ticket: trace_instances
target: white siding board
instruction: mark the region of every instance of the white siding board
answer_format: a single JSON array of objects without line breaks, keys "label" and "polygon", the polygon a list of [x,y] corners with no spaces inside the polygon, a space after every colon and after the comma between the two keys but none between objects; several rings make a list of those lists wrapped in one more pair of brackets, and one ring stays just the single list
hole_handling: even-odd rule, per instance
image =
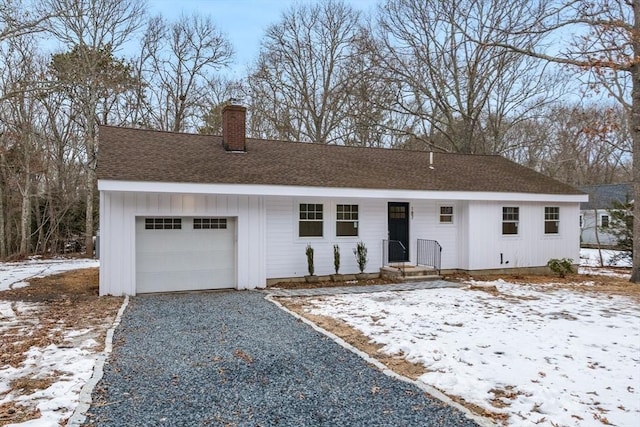
[{"label": "white siding board", "polygon": [[[470,230],[469,259],[469,270],[475,270],[545,266],[548,260],[552,258],[570,258],[577,262],[579,257],[579,231],[577,215],[579,205],[575,204],[550,203],[544,204],[533,203],[493,202],[470,202]],[[502,210],[503,206],[515,206],[520,207],[519,234],[515,236],[502,236]],[[558,235],[544,235],[544,206],[560,206],[560,231]],[[503,257],[503,264],[500,263],[500,253]]]},{"label": "white siding board", "polygon": [[[442,269],[474,270],[545,265],[548,259],[566,257],[578,260],[580,231],[578,225],[579,216],[578,203],[450,200],[445,199],[423,200],[370,198],[274,196],[113,192],[102,190],[100,203],[101,255],[101,294],[135,294],[135,218],[141,216],[190,216],[197,215],[236,218],[236,245],[237,287],[241,289],[263,287],[267,278],[301,277],[308,274],[304,247],[310,243],[315,249],[315,273],[322,276],[333,273],[333,245],[338,244],[341,250],[341,273],[350,274],[359,272],[353,252],[358,240],[367,244],[369,259],[366,272],[376,273],[382,264],[382,241],[387,238],[387,207],[389,202],[410,202],[410,259],[415,263],[417,255],[417,239],[435,239],[442,245]],[[298,203],[322,203],[324,207],[324,236],[320,238],[298,238]],[[359,204],[359,237],[335,237],[336,204]],[[520,206],[520,236],[514,237],[501,235],[502,206]],[[560,236],[544,236],[544,206],[560,206]],[[439,224],[439,206],[454,206],[454,225]],[[500,252],[509,264],[500,264]]]},{"label": "white siding board", "polygon": [[224,195],[216,197],[215,195],[123,193],[102,191],[101,207],[101,294],[135,294],[135,218],[142,216],[194,216],[197,211],[203,215],[236,218],[238,236],[244,236],[237,243],[237,258],[241,253],[243,261],[237,263],[237,288],[246,288],[263,287],[266,282],[264,267],[254,268],[256,264],[264,264],[263,245],[249,243],[254,232],[259,240],[264,233],[262,207],[259,196],[232,196]]}]

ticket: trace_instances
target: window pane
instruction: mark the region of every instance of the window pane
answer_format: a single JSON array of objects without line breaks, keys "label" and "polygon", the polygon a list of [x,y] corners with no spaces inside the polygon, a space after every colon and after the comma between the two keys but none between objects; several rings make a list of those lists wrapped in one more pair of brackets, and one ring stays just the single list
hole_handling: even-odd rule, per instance
[{"label": "window pane", "polygon": [[353,221],[340,221],[336,223],[336,236],[358,236],[357,222]]},{"label": "window pane", "polygon": [[559,220],[559,207],[545,207],[545,220]]},{"label": "window pane", "polygon": [[145,230],[160,230],[181,229],[181,218],[145,218]]},{"label": "window pane", "polygon": [[503,220],[506,221],[518,221],[519,219],[519,208],[517,207],[503,207]]},{"label": "window pane", "polygon": [[518,234],[517,229],[517,223],[515,222],[503,222],[502,229],[502,234],[509,235],[511,235]]},{"label": "window pane", "polygon": [[440,223],[452,223],[453,221],[453,207],[451,206],[441,206],[440,209],[440,214],[439,219]]},{"label": "window pane", "polygon": [[559,231],[559,222],[557,221],[545,221],[545,234],[557,234]]},{"label": "window pane", "polygon": [[323,233],[323,223],[319,221],[299,221],[299,237],[322,237]]}]

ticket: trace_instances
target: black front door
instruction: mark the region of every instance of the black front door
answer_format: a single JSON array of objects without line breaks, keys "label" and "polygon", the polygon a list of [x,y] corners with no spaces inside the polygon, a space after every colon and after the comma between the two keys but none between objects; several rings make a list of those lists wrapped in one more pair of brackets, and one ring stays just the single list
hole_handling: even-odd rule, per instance
[{"label": "black front door", "polygon": [[388,202],[388,231],[389,239],[388,254],[389,262],[401,262],[409,260],[409,203]]}]

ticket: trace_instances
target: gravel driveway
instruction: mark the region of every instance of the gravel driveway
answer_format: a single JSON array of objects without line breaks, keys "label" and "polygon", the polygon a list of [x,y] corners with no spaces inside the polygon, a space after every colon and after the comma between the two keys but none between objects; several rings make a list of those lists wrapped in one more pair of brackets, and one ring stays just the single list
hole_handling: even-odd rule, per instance
[{"label": "gravel driveway", "polygon": [[461,413],[426,395],[416,387],[388,377],[357,356],[265,300],[263,293],[253,291],[228,291],[203,293],[145,295],[132,298],[114,338],[114,350],[105,368],[105,374],[93,393],[93,403],[88,412],[87,425],[106,426],[432,426],[477,426]]}]

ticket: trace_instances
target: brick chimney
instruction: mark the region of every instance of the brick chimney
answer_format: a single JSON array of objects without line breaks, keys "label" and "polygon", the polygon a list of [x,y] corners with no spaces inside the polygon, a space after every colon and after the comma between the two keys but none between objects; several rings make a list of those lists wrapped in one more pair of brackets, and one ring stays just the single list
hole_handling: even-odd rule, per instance
[{"label": "brick chimney", "polygon": [[224,107],[222,111],[223,145],[226,151],[242,152],[246,151],[246,107],[231,104]]}]

